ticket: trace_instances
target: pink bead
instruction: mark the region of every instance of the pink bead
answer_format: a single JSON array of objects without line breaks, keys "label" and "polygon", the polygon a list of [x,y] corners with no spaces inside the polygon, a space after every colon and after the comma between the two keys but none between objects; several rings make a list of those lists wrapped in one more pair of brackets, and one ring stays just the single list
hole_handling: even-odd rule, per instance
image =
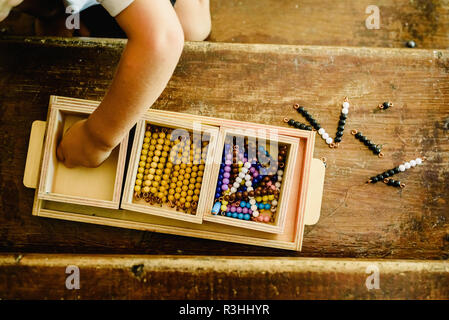
[{"label": "pink bead", "polygon": [[253,171],[253,176],[254,178],[258,177],[259,174],[256,170],[254,173]]},{"label": "pink bead", "polygon": [[230,160],[226,160],[225,163],[226,166],[230,166],[232,163],[232,161]]},{"label": "pink bead", "polygon": [[231,206],[230,210],[231,212],[235,212],[236,211],[236,207],[235,206]]},{"label": "pink bead", "polygon": [[251,215],[252,214],[252,210],[250,209],[248,209],[248,213]]},{"label": "pink bead", "polygon": [[255,168],[253,167],[251,167],[249,171],[252,173],[254,173],[255,172]]},{"label": "pink bead", "polygon": [[262,218],[264,217],[259,215],[256,219],[261,222],[262,222],[264,218]]},{"label": "pink bead", "polygon": [[276,190],[276,186],[275,185],[271,185],[271,188],[272,190]]},{"label": "pink bead", "polygon": [[224,171],[226,172],[230,172],[231,171],[231,167],[229,166],[225,166]]},{"label": "pink bead", "polygon": [[236,211],[239,213],[242,213],[242,208],[241,207],[237,207]]},{"label": "pink bead", "polygon": [[248,214],[248,209],[249,208],[245,207],[242,209],[242,213],[246,214],[247,212]]},{"label": "pink bead", "polygon": [[232,154],[227,154],[226,157],[227,160],[232,160]]},{"label": "pink bead", "polygon": [[223,175],[223,177],[227,179],[230,178],[230,173],[229,172],[225,172]]},{"label": "pink bead", "polygon": [[269,222],[270,221],[270,217],[268,216],[263,216],[263,221],[265,222]]},{"label": "pink bead", "polygon": [[[272,184],[272,181],[268,181],[266,185],[269,186],[273,185]],[[224,181],[224,180],[223,179],[223,181]]]}]

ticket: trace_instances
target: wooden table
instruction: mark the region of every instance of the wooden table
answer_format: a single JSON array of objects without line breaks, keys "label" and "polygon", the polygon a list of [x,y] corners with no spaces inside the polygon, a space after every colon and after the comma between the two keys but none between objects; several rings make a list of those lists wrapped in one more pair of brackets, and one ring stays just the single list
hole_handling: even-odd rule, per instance
[{"label": "wooden table", "polygon": [[[287,263],[291,277],[280,269],[272,272],[280,277],[248,276],[256,288],[284,283],[289,289],[277,295],[274,288],[271,297],[296,298],[449,298],[449,159],[449,51],[429,50],[228,44],[188,43],[173,77],[153,108],[279,125],[285,116],[301,120],[291,104],[302,103],[330,133],[335,131],[343,97],[348,96],[352,104],[342,145],[336,151],[329,148],[318,138],[314,157],[327,157],[327,168],[321,218],[316,226],[306,227],[302,253],[175,236],[32,217],[31,212],[34,190],[25,189],[22,181],[31,121],[45,119],[50,94],[100,100],[111,80],[125,42],[121,40],[7,38],[0,41],[0,190],[1,194],[0,211],[0,268],[8,272],[0,272],[0,297],[34,297],[52,286],[49,279],[34,289],[11,287],[1,278],[10,275],[25,282],[28,276],[20,276],[21,267],[36,273],[48,263],[44,255],[27,255],[31,253],[51,253],[49,269],[61,270],[70,257],[58,254],[75,253],[73,259],[93,272],[95,264],[78,255],[89,254],[130,254],[175,255],[175,257],[123,257],[120,261],[102,256],[96,258],[123,276],[113,278],[122,281],[137,276],[131,267],[143,263],[155,277],[164,273],[165,267],[182,259],[197,272],[196,276],[210,284],[218,281],[212,268],[202,268],[202,260],[214,261],[210,256],[241,256],[233,259],[217,258],[216,265],[222,264],[224,273],[237,292],[233,295],[229,288],[211,292],[166,291],[176,297],[245,298],[244,284],[235,280],[235,272],[248,270],[244,256],[275,257],[291,257],[274,260]],[[428,159],[423,166],[412,169],[397,177],[408,186],[400,190],[380,184],[365,185],[366,178],[424,154]],[[365,288],[365,270],[368,263],[378,264],[393,283],[389,289],[373,293]],[[358,129],[375,142],[383,145],[384,159],[377,158],[348,133],[353,128]],[[48,290],[48,297],[90,297],[88,293],[64,293]],[[127,297],[121,287],[114,286],[105,297]],[[387,100],[393,101],[395,106],[387,111],[376,111],[376,105]],[[250,258],[258,271],[273,260]],[[128,297],[156,297],[138,285],[134,288],[140,291]],[[331,293],[326,286],[333,278],[335,282]],[[413,286],[405,288],[404,273]],[[210,257],[194,259],[198,254]],[[241,267],[233,262],[240,259]],[[302,288],[295,291],[293,285]],[[318,285],[325,286],[312,291]]]}]

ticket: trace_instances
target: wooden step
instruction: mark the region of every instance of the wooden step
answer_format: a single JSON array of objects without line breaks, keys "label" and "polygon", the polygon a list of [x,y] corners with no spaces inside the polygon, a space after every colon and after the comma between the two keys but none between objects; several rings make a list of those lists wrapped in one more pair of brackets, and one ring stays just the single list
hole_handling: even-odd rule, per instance
[{"label": "wooden step", "polygon": [[[307,45],[352,46],[375,47],[404,47],[407,41],[413,40],[419,48],[429,48],[442,49],[449,48],[449,6],[447,2],[435,0],[430,1],[384,0],[373,2],[369,0],[308,0],[304,1],[254,0],[211,0],[212,32],[208,41],[221,42],[261,43]],[[0,34],[9,35],[34,35],[34,18],[15,10],[4,22],[0,23]],[[110,17],[97,11],[80,16],[94,25],[97,24],[98,36],[105,37],[123,36],[111,25],[109,29],[104,26],[110,24]],[[372,12],[366,9],[374,3],[379,8],[380,25],[378,29],[368,29],[365,22]]]},{"label": "wooden step", "polygon": [[[127,299],[247,299],[251,300],[294,299],[436,299],[447,300],[449,296],[449,261],[367,260],[342,259],[272,258],[195,257],[181,256],[137,256],[34,254],[15,255],[3,253],[0,257],[0,298],[5,299]],[[68,290],[65,285],[68,277],[79,271],[79,289]],[[374,280],[377,274],[380,281]],[[68,283],[75,284],[70,278]]]},{"label": "wooden step", "polygon": [[[431,50],[230,44],[216,43],[187,43],[180,62],[171,80],[153,108],[210,116],[279,125],[286,116],[305,121],[292,107],[293,103],[302,103],[329,133],[335,133],[342,97],[349,96],[351,109],[340,149],[332,150],[318,137],[314,157],[327,157],[327,168],[321,218],[316,226],[306,227],[302,253],[296,253],[245,245],[241,245],[69,222],[31,217],[33,190],[26,189],[22,183],[29,133],[33,120],[45,120],[50,95],[101,100],[110,83],[125,43],[121,40],[85,40],[75,39],[5,38],[0,41],[0,104],[1,108],[0,139],[2,143],[0,151],[0,247],[8,251],[35,252],[132,253],[214,255],[302,256],[349,258],[449,259],[449,190],[449,113],[449,51]],[[428,156],[425,164],[397,176],[407,185],[405,189],[397,189],[381,184],[369,185],[364,182],[370,177],[421,155]],[[351,136],[350,129],[358,129],[375,142],[383,145],[384,159],[379,159]],[[394,101],[395,107],[380,112],[375,106],[386,100]]]}]

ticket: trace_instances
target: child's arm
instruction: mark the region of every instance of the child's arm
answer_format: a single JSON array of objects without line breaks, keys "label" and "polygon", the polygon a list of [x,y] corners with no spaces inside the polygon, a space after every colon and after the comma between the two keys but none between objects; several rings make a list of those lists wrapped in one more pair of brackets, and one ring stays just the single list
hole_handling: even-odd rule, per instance
[{"label": "child's arm", "polygon": [[79,166],[96,167],[102,163],[109,155],[113,148],[119,144],[125,134],[129,131],[139,118],[156,100],[162,92],[169,80],[176,66],[182,51],[184,41],[183,30],[174,10],[168,0],[136,0],[115,18],[127,35],[128,42],[121,58],[117,71],[110,88],[99,106],[88,119],[77,123],[65,134],[57,150],[58,157],[68,167]]}]

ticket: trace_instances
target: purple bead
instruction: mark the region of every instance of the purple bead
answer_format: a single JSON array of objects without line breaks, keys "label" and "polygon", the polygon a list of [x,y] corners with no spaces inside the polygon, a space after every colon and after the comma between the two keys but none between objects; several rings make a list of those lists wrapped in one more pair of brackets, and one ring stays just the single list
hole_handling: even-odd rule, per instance
[{"label": "purple bead", "polygon": [[243,157],[243,162],[246,163],[248,161],[246,157],[244,159]]},{"label": "purple bead", "polygon": [[222,191],[223,190],[224,191],[228,190],[228,185],[224,184],[221,186]]},{"label": "purple bead", "polygon": [[260,175],[259,174],[256,170],[254,173],[253,171],[253,177],[256,178]]},{"label": "purple bead", "polygon": [[225,162],[226,166],[230,166],[232,163],[232,161],[230,160],[226,160]]},{"label": "purple bead", "polygon": [[227,154],[226,157],[227,160],[232,160],[232,154]]},{"label": "purple bead", "polygon": [[248,213],[251,214],[252,214],[252,210],[250,209],[248,209]]},{"label": "purple bead", "polygon": [[230,211],[231,207],[231,205],[227,205],[227,210],[225,211]]},{"label": "purple bead", "polygon": [[241,213],[242,212],[242,208],[240,206],[236,208],[237,213]]},{"label": "purple bead", "polygon": [[229,172],[225,172],[223,175],[223,177],[228,179],[229,177],[230,179],[230,173]]},{"label": "purple bead", "polygon": [[235,212],[236,211],[236,207],[235,206],[231,206],[230,210],[231,212]]},{"label": "purple bead", "polygon": [[230,166],[226,166],[224,169],[225,172],[230,172],[231,171],[231,167]]},{"label": "purple bead", "polygon": [[248,214],[248,209],[249,208],[245,207],[242,209],[242,213],[246,214],[247,212]]},{"label": "purple bead", "polygon": [[229,183],[229,179],[225,178],[222,180],[222,183],[228,185]]},{"label": "purple bead", "polygon": [[[256,169],[253,167],[251,167],[250,170],[251,173],[254,173]],[[226,171],[226,170],[225,169],[225,171]]]}]

